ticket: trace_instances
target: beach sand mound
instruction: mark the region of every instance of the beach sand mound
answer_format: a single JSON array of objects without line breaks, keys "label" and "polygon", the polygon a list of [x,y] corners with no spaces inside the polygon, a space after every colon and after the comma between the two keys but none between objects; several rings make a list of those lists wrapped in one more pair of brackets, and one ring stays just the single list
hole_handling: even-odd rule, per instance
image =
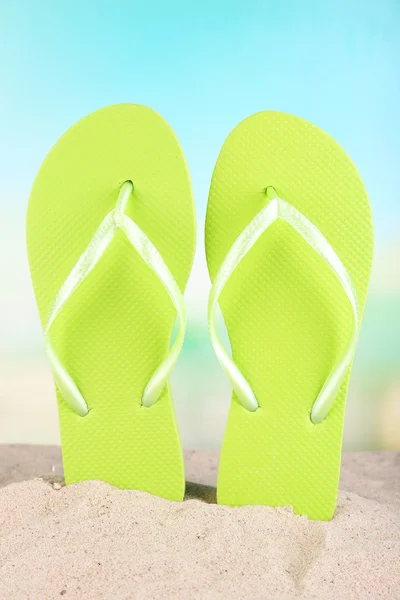
[{"label": "beach sand mound", "polygon": [[190,484],[188,490],[189,499],[182,503],[174,503],[139,492],[119,490],[100,482],[87,482],[67,487],[49,481],[37,480],[14,483],[0,489],[0,598],[45,600],[49,598],[121,599],[136,598],[266,599],[297,598],[335,599],[400,598],[400,506],[398,492],[388,479],[380,486],[372,477],[370,489],[375,490],[373,499],[342,489],[334,519],[328,523],[308,521],[305,517],[294,516],[290,510],[261,507],[230,508],[213,504],[213,488]]}]

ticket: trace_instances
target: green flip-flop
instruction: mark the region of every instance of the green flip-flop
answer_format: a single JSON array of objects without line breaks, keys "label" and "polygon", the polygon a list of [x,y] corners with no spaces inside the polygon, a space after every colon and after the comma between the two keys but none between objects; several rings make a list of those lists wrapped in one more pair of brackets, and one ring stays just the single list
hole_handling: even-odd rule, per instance
[{"label": "green flip-flop", "polygon": [[[232,505],[257,504],[293,507],[294,513],[307,515],[310,519],[329,520],[334,513],[339,477],[345,404],[350,372],[365,302],[373,255],[373,230],[370,206],[362,181],[350,159],[330,136],[302,119],[276,112],[261,112],[243,121],[229,135],[219,156],[212,179],[206,219],[206,249],[209,272],[213,283],[209,304],[209,328],[214,349],[232,384],[233,396],[222,449],[218,480],[218,503]],[[216,308],[219,303],[230,340],[232,356],[228,354],[220,342],[216,326]]]},{"label": "green flip-flop", "polygon": [[[34,182],[27,215],[27,242],[31,274],[45,336],[45,345],[57,390],[64,469],[67,484],[96,478],[122,488],[138,489],[173,500],[182,500],[184,492],[184,474],[182,454],[168,380],[182,346],[186,322],[182,295],[192,266],[195,243],[195,215],[188,170],[177,139],[163,119],[147,107],[133,105],[116,105],[97,111],[78,122],[58,141],[45,160]],[[179,326],[175,341],[169,346],[176,318]]]}]

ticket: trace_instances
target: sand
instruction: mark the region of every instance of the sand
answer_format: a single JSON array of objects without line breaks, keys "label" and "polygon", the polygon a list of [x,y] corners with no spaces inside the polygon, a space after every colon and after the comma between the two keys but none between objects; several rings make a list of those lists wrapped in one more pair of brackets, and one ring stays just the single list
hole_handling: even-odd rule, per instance
[{"label": "sand", "polygon": [[[183,503],[173,503],[138,492],[118,490],[100,482],[89,482],[63,488],[59,448],[50,447],[0,446],[0,535],[0,598],[45,600],[49,598],[122,599],[162,598],[197,599],[277,599],[300,598],[333,599],[400,598],[400,453],[365,453],[344,455],[341,488],[335,517],[330,523],[312,522],[303,517],[294,516],[289,509],[272,509],[265,507],[245,507],[233,509],[214,504],[218,455],[205,452],[187,452],[187,500]],[[43,474],[44,479],[26,480]]]}]

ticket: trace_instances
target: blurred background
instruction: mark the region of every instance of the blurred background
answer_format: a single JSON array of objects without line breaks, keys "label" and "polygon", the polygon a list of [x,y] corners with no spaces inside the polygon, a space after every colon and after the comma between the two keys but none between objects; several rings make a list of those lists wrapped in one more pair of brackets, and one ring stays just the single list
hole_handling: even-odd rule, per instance
[{"label": "blurred background", "polygon": [[170,123],[181,142],[191,172],[198,218],[198,249],[186,297],[190,317],[186,343],[172,381],[179,426],[185,447],[220,449],[230,398],[229,386],[213,354],[207,334],[206,311],[209,282],[204,255],[203,232],[208,189],[214,164],[226,135],[241,120],[254,112],[271,109],[291,113],[313,122],[335,138],[355,162],[369,192],[375,223],[375,260],[369,296],[349,392],[345,434],[345,449],[400,449],[400,205],[398,176],[400,155],[400,3],[396,0],[300,0],[264,1],[204,0],[200,3],[165,1],[25,1],[10,2],[0,0],[0,278],[0,443],[59,443],[56,403],[51,376],[44,358],[42,334],[30,281],[25,248],[25,213],[32,183],[42,160],[59,137],[79,119],[98,108],[120,102],[150,105]]}]

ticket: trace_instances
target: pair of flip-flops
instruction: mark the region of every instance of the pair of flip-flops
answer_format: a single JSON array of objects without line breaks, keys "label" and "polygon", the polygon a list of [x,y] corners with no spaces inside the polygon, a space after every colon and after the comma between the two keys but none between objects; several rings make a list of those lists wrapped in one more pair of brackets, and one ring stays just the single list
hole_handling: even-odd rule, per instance
[{"label": "pair of flip-flops", "polygon": [[[220,154],[211,183],[206,222],[206,251],[212,286],[209,305],[209,325],[212,344],[234,390],[219,467],[218,502],[230,505],[257,504],[293,507],[294,512],[315,519],[329,519],[334,511],[338,483],[346,392],[370,274],[373,248],[373,233],[370,206],[361,179],[349,158],[327,134],[299,118],[276,112],[263,112],[246,119],[229,135]],[[78,122],[62,137],[46,158],[33,185],[27,217],[27,237],[30,267],[45,336],[46,351],[57,388],[64,468],[67,484],[95,478],[120,487],[141,490],[179,501],[184,495],[184,466],[168,380],[182,347],[186,323],[183,293],[190,273],[195,247],[195,214],[188,171],[179,145],[169,126],[151,109],[134,105],[116,105],[99,111]],[[219,303],[231,342],[231,357],[219,341],[215,320]],[[171,348],[170,343],[176,317],[179,328]]]}]

